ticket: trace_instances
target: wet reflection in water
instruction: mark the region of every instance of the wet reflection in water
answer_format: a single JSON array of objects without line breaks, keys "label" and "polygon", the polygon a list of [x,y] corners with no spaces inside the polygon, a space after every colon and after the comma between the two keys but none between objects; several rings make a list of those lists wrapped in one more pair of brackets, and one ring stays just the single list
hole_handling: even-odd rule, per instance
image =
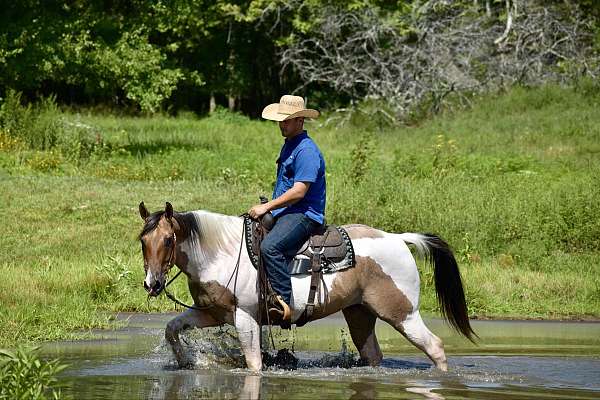
[{"label": "wet reflection in water", "polygon": [[[186,399],[209,398],[282,399],[368,399],[372,398],[429,399],[483,398],[496,399],[600,399],[600,324],[474,321],[474,327],[483,340],[477,348],[459,338],[437,321],[427,321],[445,341],[451,372],[443,373],[433,369],[428,359],[415,351],[400,335],[381,326],[377,330],[384,354],[383,364],[376,368],[360,366],[355,353],[344,348],[348,335],[342,332],[343,322],[333,320],[311,325],[291,333],[275,333],[279,347],[294,348],[295,362],[284,356],[260,375],[253,375],[243,368],[243,361],[235,338],[226,330],[213,330],[208,334],[197,331],[187,336],[188,348],[197,361],[195,370],[181,370],[177,368],[168,348],[161,342],[162,332],[168,316],[134,316],[128,329],[104,334],[111,339],[49,344],[45,347],[45,354],[54,357],[58,356],[72,365],[61,377],[64,395],[77,399]],[[348,348],[355,349],[349,342]]]}]

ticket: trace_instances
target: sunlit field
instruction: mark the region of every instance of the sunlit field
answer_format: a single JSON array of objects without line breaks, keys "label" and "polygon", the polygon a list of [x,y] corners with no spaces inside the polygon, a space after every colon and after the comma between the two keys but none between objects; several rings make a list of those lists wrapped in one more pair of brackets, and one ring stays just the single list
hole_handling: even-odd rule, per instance
[{"label": "sunlit field", "polygon": [[[323,124],[329,115],[306,126],[326,157],[328,186],[327,221],[335,224],[362,223],[393,232],[431,232],[440,235],[453,247],[463,276],[471,316],[481,318],[600,318],[600,96],[586,87],[563,89],[551,86],[539,89],[515,89],[505,94],[476,99],[471,110],[450,111],[411,127],[384,127],[358,118],[344,127]],[[205,119],[189,115],[138,118],[61,111],[48,105],[34,124],[26,125],[31,115],[15,118],[14,131],[0,133],[0,213],[4,226],[0,241],[0,345],[81,335],[91,328],[109,326],[113,311],[166,311],[175,308],[166,298],[148,300],[142,286],[143,268],[137,236],[143,224],[136,209],[141,200],[154,212],[170,201],[177,211],[203,209],[234,216],[244,212],[264,194],[269,195],[274,181],[275,162],[282,140],[275,123],[251,120],[222,110]],[[431,268],[422,263],[422,311],[436,314]],[[181,278],[174,292],[186,300],[186,284]],[[2,118],[10,118],[21,111],[14,109]]]}]

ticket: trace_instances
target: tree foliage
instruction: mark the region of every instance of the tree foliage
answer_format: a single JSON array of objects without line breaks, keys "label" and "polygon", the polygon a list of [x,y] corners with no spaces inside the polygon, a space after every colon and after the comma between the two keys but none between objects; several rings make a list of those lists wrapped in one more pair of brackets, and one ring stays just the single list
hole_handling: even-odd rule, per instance
[{"label": "tree foliage", "polygon": [[[308,93],[324,106],[374,95],[367,85],[379,85],[384,75],[399,82],[392,91],[405,94],[396,97],[396,108],[407,108],[406,100],[424,81],[415,78],[409,85],[397,76],[430,76],[430,82],[440,74],[431,72],[431,64],[423,52],[446,46],[445,55],[439,54],[433,70],[449,68],[444,74],[462,74],[468,82],[476,71],[489,77],[501,63],[518,68],[527,63],[532,47],[523,46],[539,27],[557,37],[543,46],[563,45],[563,33],[578,30],[567,42],[582,39],[575,52],[557,54],[543,61],[556,67],[573,69],[588,58],[591,46],[600,44],[598,3],[590,0],[574,3],[561,0],[537,0],[530,2],[519,0],[395,0],[325,0],[173,0],[78,0],[66,2],[24,1],[4,2],[0,20],[0,96],[10,89],[22,92],[28,100],[55,94],[59,102],[77,104],[108,104],[148,112],[169,109],[189,108],[198,111],[206,110],[211,96],[223,103],[229,98],[236,103],[230,105],[254,115],[266,104],[285,92]],[[455,83],[445,78],[429,96],[440,96]],[[562,25],[543,25],[544,18],[534,19],[530,11],[536,15],[545,12]],[[467,63],[468,72],[457,71]],[[486,63],[481,60],[495,60],[499,63]],[[407,60],[411,60],[412,68],[406,68]]]},{"label": "tree foliage", "polygon": [[293,40],[283,52],[283,64],[292,68],[300,75],[304,86],[321,85],[346,94],[355,101],[375,100],[393,111],[384,115],[391,121],[408,118],[419,108],[427,107],[429,111],[437,111],[448,95],[466,103],[473,93],[493,91],[513,85],[536,85],[548,82],[568,82],[586,75],[597,80],[600,74],[600,58],[594,46],[594,20],[583,13],[583,8],[563,3],[525,2],[507,0],[490,2],[436,2],[414,3],[409,12],[393,16],[378,8],[356,10],[326,7],[320,9],[315,24],[309,32]]}]

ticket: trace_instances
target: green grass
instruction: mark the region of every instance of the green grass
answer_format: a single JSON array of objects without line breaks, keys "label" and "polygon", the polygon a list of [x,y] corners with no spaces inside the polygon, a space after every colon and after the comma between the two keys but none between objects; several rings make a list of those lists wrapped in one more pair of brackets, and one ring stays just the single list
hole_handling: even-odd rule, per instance
[{"label": "green grass", "polygon": [[20,347],[13,351],[5,350],[0,349],[0,398],[5,399],[30,399],[41,400],[49,398],[57,399],[61,397],[61,392],[57,385],[56,375],[66,368],[66,365],[62,364],[57,360],[44,361],[39,359],[36,348],[30,349]]},{"label": "green grass", "polygon": [[[600,318],[600,152],[600,120],[598,91],[549,86],[538,89],[515,89],[506,94],[478,99],[470,110],[444,114],[413,128],[370,129],[368,124],[337,129],[310,123],[307,128],[321,148],[328,164],[328,221],[335,223],[364,223],[390,231],[435,232],[448,241],[457,255],[465,283],[471,315],[481,317],[542,318]],[[243,213],[263,194],[271,194],[276,158],[282,139],[274,123],[252,120],[222,111],[211,117],[197,120],[194,116],[139,118],[63,113],[63,130],[76,129],[88,151],[75,153],[63,145],[41,150],[6,132],[0,132],[0,217],[6,227],[0,239],[0,271],[0,344],[9,345],[23,341],[48,340],[83,334],[90,328],[108,326],[112,311],[146,311],[173,310],[173,305],[164,298],[148,301],[142,288],[143,270],[137,235],[142,225],[136,209],[142,199],[153,212],[170,200],[176,210],[204,209],[231,215]],[[430,268],[422,266],[422,311],[436,313]],[[187,291],[182,279],[174,291],[185,300]],[[77,147],[78,140],[68,142]]]}]

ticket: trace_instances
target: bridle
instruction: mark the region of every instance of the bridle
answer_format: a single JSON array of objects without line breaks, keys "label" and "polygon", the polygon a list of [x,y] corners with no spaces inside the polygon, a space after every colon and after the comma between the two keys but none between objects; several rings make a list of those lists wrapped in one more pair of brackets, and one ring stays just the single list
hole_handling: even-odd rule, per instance
[{"label": "bridle", "polygon": [[169,259],[166,265],[167,269],[166,268],[167,274],[168,274],[173,266],[175,261],[176,246],[177,242],[177,238],[174,230],[173,229],[172,239],[171,252],[169,258]]}]

